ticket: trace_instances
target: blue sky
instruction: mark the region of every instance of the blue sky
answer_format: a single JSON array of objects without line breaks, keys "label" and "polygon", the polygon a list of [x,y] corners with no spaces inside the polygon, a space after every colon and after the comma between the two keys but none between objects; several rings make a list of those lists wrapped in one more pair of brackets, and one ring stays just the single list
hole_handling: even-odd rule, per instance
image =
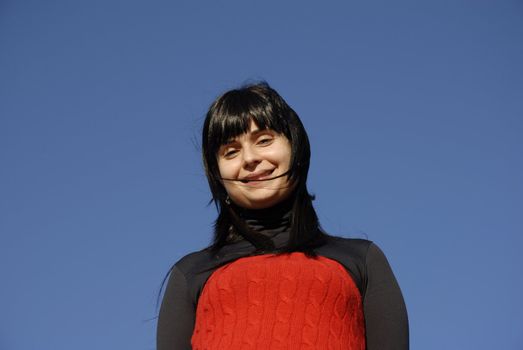
[{"label": "blue sky", "polygon": [[199,137],[203,116],[212,100],[223,91],[249,81],[268,80],[300,115],[310,135],[313,151],[309,183],[323,227],[331,234],[372,239],[385,251],[403,290],[409,312],[412,349],[523,349],[523,290],[521,246],[523,242],[523,140],[523,4],[519,1],[413,1],[325,2],[231,1],[221,2],[155,1],[3,1],[0,7],[0,348],[12,350],[47,349],[155,349],[156,295],[170,265],[188,253],[209,244],[214,212],[200,161]]}]

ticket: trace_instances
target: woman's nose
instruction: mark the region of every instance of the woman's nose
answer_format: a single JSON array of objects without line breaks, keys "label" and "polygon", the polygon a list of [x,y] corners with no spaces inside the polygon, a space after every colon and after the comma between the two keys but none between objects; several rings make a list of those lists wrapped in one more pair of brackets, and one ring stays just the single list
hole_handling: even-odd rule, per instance
[{"label": "woman's nose", "polygon": [[243,158],[244,167],[248,169],[249,168],[253,166],[256,166],[261,160],[261,158],[259,154],[253,147],[249,146],[248,147],[244,147],[242,154]]}]

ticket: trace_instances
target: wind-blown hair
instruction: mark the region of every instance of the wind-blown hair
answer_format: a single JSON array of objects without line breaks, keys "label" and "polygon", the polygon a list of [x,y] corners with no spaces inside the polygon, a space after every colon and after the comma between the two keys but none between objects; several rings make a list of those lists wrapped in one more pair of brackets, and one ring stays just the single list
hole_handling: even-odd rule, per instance
[{"label": "wind-blown hair", "polygon": [[231,235],[238,235],[249,241],[261,252],[274,248],[271,239],[252,231],[240,216],[236,206],[227,203],[227,193],[222,183],[218,166],[217,155],[220,147],[234,138],[249,131],[252,120],[260,129],[270,129],[285,136],[289,140],[291,147],[290,169],[288,173],[289,181],[295,187],[291,196],[292,205],[291,216],[291,225],[289,243],[278,252],[302,251],[310,256],[314,256],[313,248],[323,244],[326,235],[321,229],[317,215],[312,204],[313,196],[309,194],[306,184],[310,160],[310,146],[308,137],[303,125],[295,111],[290,107],[280,95],[264,81],[228,91],[214,101],[207,113],[202,132],[202,153],[205,170],[214,202],[218,211],[218,217],[215,223],[213,241],[210,251],[217,252],[231,239]]}]

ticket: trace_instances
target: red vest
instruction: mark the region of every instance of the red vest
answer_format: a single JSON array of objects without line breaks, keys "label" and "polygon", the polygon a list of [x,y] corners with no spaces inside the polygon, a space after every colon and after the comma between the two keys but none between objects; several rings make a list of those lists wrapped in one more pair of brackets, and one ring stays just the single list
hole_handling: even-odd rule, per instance
[{"label": "red vest", "polygon": [[302,253],[296,252],[291,254],[281,255],[270,254],[241,258],[218,269],[211,275],[204,286],[197,305],[195,326],[191,341],[193,350],[278,349],[312,349],[319,350],[328,349],[365,350],[365,325],[360,292],[345,268],[334,260],[320,256],[316,259],[308,258]]}]

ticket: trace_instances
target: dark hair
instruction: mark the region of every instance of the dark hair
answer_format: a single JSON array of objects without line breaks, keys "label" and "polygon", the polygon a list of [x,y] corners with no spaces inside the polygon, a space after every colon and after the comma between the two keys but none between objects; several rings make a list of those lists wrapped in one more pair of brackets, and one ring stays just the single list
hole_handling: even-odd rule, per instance
[{"label": "dark hair", "polygon": [[272,250],[274,248],[270,239],[251,230],[240,216],[236,206],[227,204],[227,193],[222,183],[218,167],[217,154],[220,146],[249,130],[252,121],[261,129],[270,129],[286,136],[290,143],[292,152],[288,177],[295,187],[290,200],[292,201],[290,238],[287,245],[277,251],[282,252],[302,251],[309,256],[315,256],[313,248],[323,244],[326,234],[322,231],[315,211],[312,204],[313,196],[308,192],[306,183],[310,160],[310,146],[307,134],[301,121],[296,113],[275,90],[265,82],[248,85],[226,92],[215,100],[207,113],[202,132],[202,149],[203,161],[213,200],[219,213],[214,226],[214,239],[210,249],[215,253],[231,239],[231,232],[251,242],[258,251]]}]

